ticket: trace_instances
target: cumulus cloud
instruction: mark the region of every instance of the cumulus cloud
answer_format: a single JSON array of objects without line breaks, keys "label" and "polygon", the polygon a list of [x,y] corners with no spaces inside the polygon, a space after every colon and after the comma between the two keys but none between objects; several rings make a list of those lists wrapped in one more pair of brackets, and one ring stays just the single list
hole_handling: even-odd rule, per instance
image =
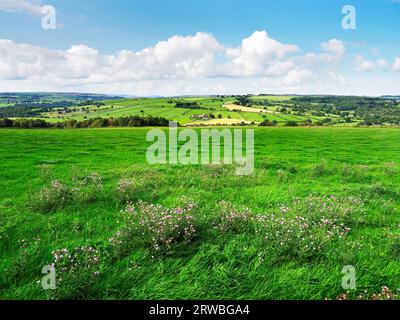
[{"label": "cumulus cloud", "polygon": [[385,59],[379,59],[375,61],[372,61],[365,59],[363,55],[360,54],[356,56],[355,61],[355,70],[359,71],[363,71],[370,72],[377,70],[388,71],[388,64]]},{"label": "cumulus cloud", "polygon": [[376,66],[375,63],[371,62],[371,61],[366,60],[362,62],[361,63],[359,69],[363,71],[370,71],[374,70]]},{"label": "cumulus cloud", "polygon": [[291,70],[283,80],[283,83],[288,86],[293,86],[300,85],[313,78],[314,76],[313,72],[307,69],[301,68],[298,68]]},{"label": "cumulus cloud", "polygon": [[[75,91],[143,95],[161,94],[165,95],[188,94],[224,94],[258,92],[295,93],[329,93],[334,87],[349,91],[347,78],[340,73],[341,61],[346,57],[346,47],[343,41],[335,39],[322,43],[319,52],[303,53],[295,44],[286,44],[274,39],[265,31],[257,31],[242,40],[238,47],[223,46],[212,34],[201,32],[187,36],[176,35],[151,47],[139,51],[123,50],[110,54],[104,54],[96,49],[83,44],[74,45],[65,50],[48,49],[43,47],[0,39],[0,85],[3,91]],[[383,68],[388,65],[385,60],[369,61],[359,55],[356,65],[361,70],[372,71],[377,68]],[[400,56],[394,64],[386,69],[400,71]]]},{"label": "cumulus cloud", "polygon": [[304,59],[306,63],[313,64],[318,64],[323,63],[330,64],[339,63],[344,57],[346,52],[346,48],[345,43],[341,40],[336,39],[332,39],[328,41],[321,44],[322,53],[316,53],[312,52],[305,55]]},{"label": "cumulus cloud", "polygon": [[[154,46],[137,52],[127,50],[123,50],[112,55],[103,55],[97,50],[84,45],[75,45],[65,51],[48,49],[27,44],[21,44],[6,40],[0,40],[0,52],[2,56],[0,63],[0,78],[28,78],[34,76],[52,76],[63,79],[88,79],[94,81],[113,81],[163,79],[198,78],[218,77],[285,76],[296,68],[295,64],[286,56],[299,50],[296,46],[283,44],[269,37],[265,31],[255,33],[248,38],[244,39],[240,48],[226,48],[221,44],[210,34],[200,32],[192,36],[174,36],[165,41],[161,41]],[[224,55],[224,62],[216,62],[217,55]]]},{"label": "cumulus cloud", "polygon": [[33,15],[41,15],[41,11],[44,5],[43,5],[41,1],[37,0],[0,0],[0,11],[13,12],[22,12],[27,13]]},{"label": "cumulus cloud", "polygon": [[65,51],[48,49],[27,44],[21,44],[6,40],[0,40],[0,53],[2,57],[0,61],[0,78],[28,78],[34,76],[53,76],[68,79],[72,78],[89,79],[98,81],[151,79],[166,78],[177,78],[209,76],[213,69],[215,54],[223,48],[212,35],[204,33],[197,33],[196,35],[187,37],[175,36],[165,41],[159,42],[156,46],[137,52],[124,50],[112,55],[103,55],[97,50],[84,45],[75,45]]},{"label": "cumulus cloud", "polygon": [[397,57],[395,60],[394,64],[393,65],[393,70],[395,71],[399,71],[400,73],[400,57]]},{"label": "cumulus cloud", "polygon": [[355,69],[359,71],[372,71],[376,68],[377,64],[371,61],[367,60],[361,55],[357,55],[355,61]]},{"label": "cumulus cloud", "polygon": [[322,49],[329,53],[328,54],[329,59],[339,60],[342,59],[346,51],[346,48],[344,43],[342,40],[332,39],[327,42],[321,44]]},{"label": "cumulus cloud", "polygon": [[223,46],[210,34],[200,32],[193,36],[174,36],[167,40],[157,43],[154,47],[148,48],[138,52],[126,51],[122,51],[117,54],[107,58],[110,68],[116,68],[124,78],[134,78],[138,79],[155,78],[168,78],[205,77],[213,75],[214,71],[215,59],[216,54],[223,51]]},{"label": "cumulus cloud", "polygon": [[296,52],[299,50],[297,46],[289,44],[283,44],[269,37],[266,31],[255,31],[250,37],[243,39],[241,47],[237,48],[228,48],[226,51],[226,56],[232,60],[225,68],[227,74],[231,74],[233,76],[251,76],[263,74],[273,76],[279,76],[287,73],[294,68],[293,62],[285,59],[288,55]]}]

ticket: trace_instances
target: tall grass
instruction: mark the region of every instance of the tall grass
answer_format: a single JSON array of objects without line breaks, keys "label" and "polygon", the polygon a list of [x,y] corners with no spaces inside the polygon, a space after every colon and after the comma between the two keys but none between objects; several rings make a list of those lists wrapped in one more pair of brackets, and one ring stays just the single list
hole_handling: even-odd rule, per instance
[{"label": "tall grass", "polygon": [[[253,177],[236,177],[231,166],[150,166],[145,163],[146,129],[38,131],[0,131],[0,190],[0,297],[23,299],[175,299],[397,299],[396,288],[400,288],[399,267],[399,174],[396,167],[400,160],[400,131],[384,129],[344,129],[265,128],[256,130],[256,171]],[[42,267],[51,264],[56,268],[60,287],[54,292],[43,290],[40,285]],[[343,265],[353,265],[357,271],[357,289],[347,293],[341,286]]]}]

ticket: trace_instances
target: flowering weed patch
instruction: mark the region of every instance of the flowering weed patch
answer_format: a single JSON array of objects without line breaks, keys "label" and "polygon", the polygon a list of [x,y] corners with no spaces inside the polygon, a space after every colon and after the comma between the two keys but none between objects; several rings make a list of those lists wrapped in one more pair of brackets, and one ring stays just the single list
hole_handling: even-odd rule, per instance
[{"label": "flowering weed patch", "polygon": [[349,198],[338,199],[334,197],[320,197],[310,196],[303,200],[295,200],[292,207],[283,206],[278,213],[258,216],[256,233],[261,237],[268,249],[287,259],[308,259],[318,254],[332,243],[345,237],[352,230],[349,226],[354,221],[356,213],[362,204],[358,199],[349,197]]},{"label": "flowering weed patch", "polygon": [[51,265],[54,269],[56,273],[56,289],[50,292],[51,299],[77,299],[85,297],[88,291],[88,290],[98,277],[100,274],[99,268],[100,260],[100,256],[98,250],[91,246],[75,248],[71,251],[65,248],[53,251],[52,253],[54,259]]},{"label": "flowering weed patch", "polygon": [[71,202],[73,198],[72,192],[70,188],[58,180],[54,180],[48,186],[41,189],[38,194],[33,196],[30,202],[32,207],[37,211],[45,213],[49,212],[54,211],[63,207]]},{"label": "flowering weed patch", "polygon": [[148,247],[154,255],[161,256],[170,253],[173,245],[179,243],[188,244],[196,237],[197,231],[193,215],[194,204],[190,203],[185,206],[172,209],[165,208],[159,205],[150,204],[140,201],[136,204],[128,203],[127,208],[122,212],[124,223],[124,227],[115,234],[109,241],[117,249],[115,250],[121,254],[128,252],[135,242],[142,243]]},{"label": "flowering weed patch", "polygon": [[120,202],[125,203],[129,201],[133,201],[136,199],[138,191],[138,184],[136,180],[132,178],[130,179],[122,178],[124,179],[120,179],[115,190],[115,196],[118,200]]},{"label": "flowering weed patch", "polygon": [[312,172],[312,176],[316,178],[316,177],[320,177],[328,173],[327,162],[326,160],[321,161],[321,162],[314,165],[313,166],[311,170]]},{"label": "flowering weed patch", "polygon": [[3,276],[6,276],[13,280],[13,282],[18,284],[34,270],[39,270],[40,266],[36,260],[40,254],[39,243],[40,245],[40,238],[36,238],[31,241],[26,241],[25,239],[18,241],[19,253],[17,257],[11,264],[7,272],[5,272]]},{"label": "flowering weed patch", "polygon": [[81,203],[87,203],[95,201],[97,199],[103,188],[102,179],[100,175],[96,173],[92,173],[82,178],[73,177],[72,182],[74,183],[70,186],[58,180],[51,181],[48,186],[43,187],[38,193],[33,195],[30,199],[30,205],[34,210],[45,213],[51,212],[63,208],[67,205],[74,202]]},{"label": "flowering weed patch", "polygon": [[131,202],[135,202],[139,200],[147,201],[148,202],[152,202],[159,197],[159,191],[162,186],[166,183],[164,174],[159,171],[155,170],[144,170],[142,168],[138,171],[124,173],[124,177],[120,178],[114,190],[113,195],[116,200],[121,203],[125,204],[130,201]]},{"label": "flowering weed patch", "polygon": [[[365,290],[357,295],[355,299],[353,299],[354,300],[366,300],[381,301],[394,300],[398,300],[399,296],[398,292],[394,292],[393,290],[386,286],[382,286],[380,293],[371,293],[367,290]],[[353,300],[350,294],[348,293],[342,293],[336,297],[336,300]]]},{"label": "flowering weed patch", "polygon": [[82,203],[87,203],[92,202],[96,200],[103,189],[103,180],[101,176],[97,173],[94,172],[82,178],[74,177],[73,180],[74,184],[72,188],[72,193],[76,201]]},{"label": "flowering weed patch", "polygon": [[214,228],[222,233],[226,233],[230,232],[235,233],[248,232],[254,230],[254,224],[255,216],[249,208],[238,208],[226,201],[221,201],[219,205],[221,209],[221,213],[214,224]]}]

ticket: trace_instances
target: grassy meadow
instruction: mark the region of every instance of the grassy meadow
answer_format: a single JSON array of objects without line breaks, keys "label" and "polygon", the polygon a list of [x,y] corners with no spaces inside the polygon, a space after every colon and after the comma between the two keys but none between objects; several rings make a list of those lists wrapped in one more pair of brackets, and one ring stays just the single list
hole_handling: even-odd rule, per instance
[{"label": "grassy meadow", "polygon": [[[255,170],[253,176],[237,177],[232,166],[154,166],[147,164],[145,156],[150,143],[146,142],[147,128],[50,130],[0,129],[0,299],[334,299],[338,298],[365,299],[395,297],[400,284],[400,130],[377,128],[295,128],[255,128]],[[42,267],[54,263],[57,268],[58,286],[56,290],[43,290],[40,285]],[[342,288],[342,268],[347,265],[355,266],[357,274],[357,288],[348,292]],[[171,220],[171,213],[179,213],[177,220]],[[141,221],[135,220],[133,212],[142,217]],[[167,221],[161,229],[160,220]]]}]

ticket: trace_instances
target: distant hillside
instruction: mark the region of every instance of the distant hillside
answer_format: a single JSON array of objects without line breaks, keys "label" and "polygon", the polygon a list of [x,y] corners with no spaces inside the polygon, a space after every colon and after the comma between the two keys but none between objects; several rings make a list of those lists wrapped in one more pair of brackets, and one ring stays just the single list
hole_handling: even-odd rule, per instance
[{"label": "distant hillside", "polygon": [[182,125],[242,125],[246,124],[257,125],[316,125],[320,126],[333,125],[347,126],[366,125],[400,125],[400,96],[370,97],[344,96],[326,96],[272,95],[190,96],[174,97],[130,98],[97,94],[75,93],[0,93],[0,118],[28,118],[41,119],[48,122],[81,121],[100,118],[105,119],[114,119],[134,116],[145,117],[159,117],[178,122]]}]

